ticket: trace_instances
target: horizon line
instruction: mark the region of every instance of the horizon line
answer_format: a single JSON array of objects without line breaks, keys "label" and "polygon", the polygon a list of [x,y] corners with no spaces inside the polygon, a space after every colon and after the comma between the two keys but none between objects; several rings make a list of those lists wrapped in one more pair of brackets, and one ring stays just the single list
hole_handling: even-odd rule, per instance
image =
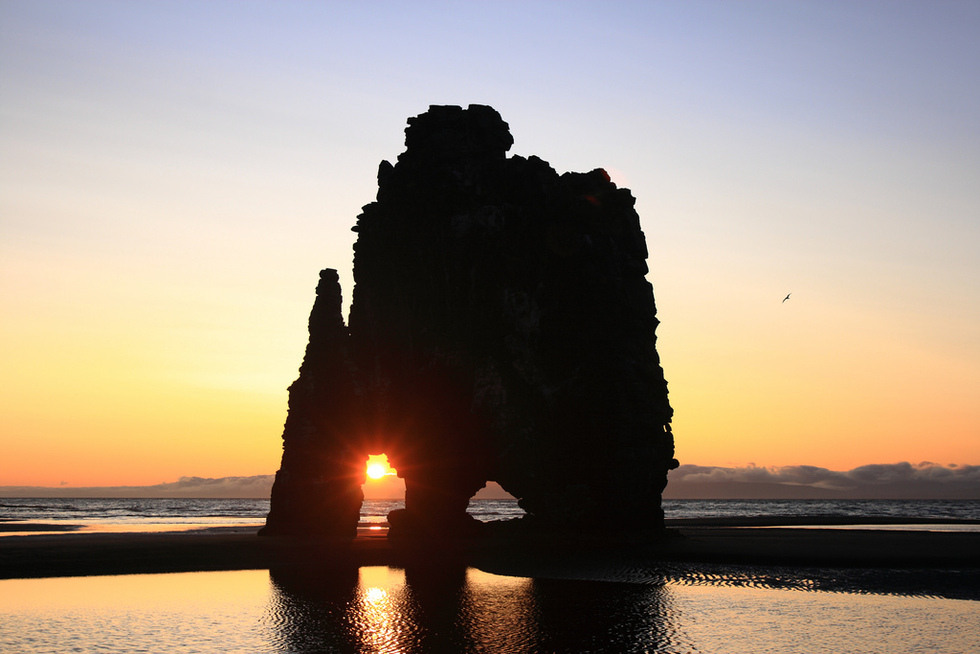
[{"label": "horizon line", "polygon": [[[670,473],[663,499],[912,499],[945,499],[980,500],[980,466],[970,464],[900,463],[868,464],[845,471],[836,471],[809,465],[760,467],[753,464],[740,467],[703,466],[686,463]],[[90,486],[68,486],[0,485],[0,498],[58,497],[65,498],[101,498],[262,499],[270,497],[275,474],[212,478],[185,476],[175,482],[141,485]],[[403,499],[403,492],[374,487],[377,493],[387,493],[384,497],[370,494],[371,485],[398,483],[389,477],[382,480],[365,482],[366,499]],[[514,497],[492,481],[474,495],[473,499],[506,499]]]}]

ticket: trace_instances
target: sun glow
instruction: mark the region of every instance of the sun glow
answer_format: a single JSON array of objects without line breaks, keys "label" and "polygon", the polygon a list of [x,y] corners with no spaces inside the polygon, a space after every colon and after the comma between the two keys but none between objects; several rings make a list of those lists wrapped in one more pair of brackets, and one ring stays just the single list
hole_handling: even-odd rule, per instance
[{"label": "sun glow", "polygon": [[366,474],[369,480],[379,480],[390,475],[396,475],[396,471],[391,467],[385,454],[379,455],[369,455],[366,466]]}]

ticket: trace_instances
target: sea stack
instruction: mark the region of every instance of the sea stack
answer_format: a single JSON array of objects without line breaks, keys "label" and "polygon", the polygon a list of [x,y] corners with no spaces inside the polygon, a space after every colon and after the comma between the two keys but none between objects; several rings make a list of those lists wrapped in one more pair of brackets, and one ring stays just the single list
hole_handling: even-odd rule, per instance
[{"label": "sea stack", "polygon": [[406,508],[389,516],[392,536],[472,534],[480,529],[466,513],[467,502],[488,481],[495,481],[517,498],[527,514],[526,523],[549,531],[608,532],[627,528],[663,529],[661,498],[669,469],[676,467],[667,386],[656,349],[656,305],[647,275],[647,249],[630,190],[618,188],[603,170],[560,174],[538,157],[506,156],[513,140],[507,124],[491,106],[435,106],[408,121],[406,148],[394,165],[384,160],[379,166],[377,199],[357,217],[352,308],[348,327],[342,322],[336,272],[324,270],[310,322],[310,341],[298,380],[291,386],[282,464],[276,478],[265,534],[353,534],[356,525],[365,458],[384,452],[406,483]]}]

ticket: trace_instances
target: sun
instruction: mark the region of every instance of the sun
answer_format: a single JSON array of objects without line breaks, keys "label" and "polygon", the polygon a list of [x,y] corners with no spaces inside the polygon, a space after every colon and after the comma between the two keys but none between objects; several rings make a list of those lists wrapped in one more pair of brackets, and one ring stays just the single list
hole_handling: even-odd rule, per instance
[{"label": "sun", "polygon": [[379,455],[370,455],[367,460],[365,473],[368,479],[373,480],[380,480],[387,476],[395,476],[397,473],[390,465],[387,457],[384,453]]}]

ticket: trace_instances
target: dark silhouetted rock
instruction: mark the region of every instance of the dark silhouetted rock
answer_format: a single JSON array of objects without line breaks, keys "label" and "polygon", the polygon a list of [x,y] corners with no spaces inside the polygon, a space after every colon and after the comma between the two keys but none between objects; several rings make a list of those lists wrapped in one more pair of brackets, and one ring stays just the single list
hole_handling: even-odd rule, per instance
[{"label": "dark silhouetted rock", "polygon": [[380,163],[377,201],[366,206],[357,221],[354,266],[355,285],[348,334],[339,315],[339,289],[322,282],[311,318],[311,341],[298,379],[290,389],[290,410],[285,429],[283,465],[277,476],[267,530],[346,533],[353,528],[364,459],[371,453],[385,452],[406,483],[406,510],[391,516],[392,534],[468,533],[476,528],[465,511],[469,498],[490,479],[518,498],[530,521],[545,528],[603,530],[642,526],[662,529],[661,494],[674,461],[667,388],[655,346],[656,309],[651,285],[645,280],[647,250],[630,191],[617,188],[603,170],[559,175],[544,160],[505,155],[513,141],[506,124],[490,106],[435,106],[408,122],[405,151],[395,165]]},{"label": "dark silhouetted rock", "polygon": [[298,378],[289,388],[289,409],[283,433],[284,444],[282,461],[273,486],[270,510],[262,535],[313,535],[351,537],[355,535],[363,495],[361,487],[365,480],[363,458],[350,436],[356,407],[349,352],[349,337],[341,312],[342,297],[336,270],[322,270],[309,323],[310,338]]}]

